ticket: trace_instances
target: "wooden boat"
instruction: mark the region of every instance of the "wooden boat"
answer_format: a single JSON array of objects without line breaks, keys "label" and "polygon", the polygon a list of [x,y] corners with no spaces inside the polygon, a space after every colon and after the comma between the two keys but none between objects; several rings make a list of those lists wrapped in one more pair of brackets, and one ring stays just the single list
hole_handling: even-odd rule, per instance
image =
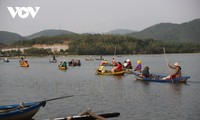
[{"label": "wooden boat", "polygon": [[135,76],[137,80],[145,81],[150,82],[169,82],[173,83],[171,82],[180,83],[186,83],[187,79],[191,78],[189,77],[191,76],[182,76],[181,78],[167,79],[166,80],[162,78],[167,77],[163,75],[152,75],[156,77],[151,78],[147,78],[142,76],[141,73],[133,72],[132,72]]},{"label": "wooden boat", "polygon": [[68,62],[68,66],[73,66],[71,67],[77,66],[81,66],[81,61],[79,60],[74,60],[74,62],[72,61]]},{"label": "wooden boat", "polygon": [[52,63],[57,63],[57,60],[56,59],[54,60],[49,59],[49,62]]},{"label": "wooden boat", "polygon": [[67,70],[67,67],[58,66],[59,70]]},{"label": "wooden boat", "polygon": [[[46,119],[47,120],[96,120],[96,118],[91,116],[92,115],[85,115],[81,116],[76,116],[64,117],[60,118]],[[96,115],[106,118],[110,118],[117,117],[121,114],[119,113],[115,112],[117,113],[112,113],[98,114]]]},{"label": "wooden boat", "polygon": [[85,58],[86,61],[94,61],[94,58]]},{"label": "wooden boat", "polygon": [[20,66],[23,67],[29,67],[29,64],[25,62],[21,61],[23,62],[20,61]]},{"label": "wooden boat", "polygon": [[0,106],[0,120],[26,120],[30,119],[39,111],[40,107],[44,107],[46,103],[46,101],[42,101],[44,102],[31,102],[23,103],[23,105],[17,104],[10,105]]},{"label": "wooden boat", "polygon": [[105,72],[102,72],[97,69],[96,70],[96,74],[101,75],[124,75],[125,72],[123,71],[118,71],[113,73],[113,72],[109,70],[105,70]]},{"label": "wooden boat", "polygon": [[8,63],[9,62],[8,58],[7,60],[4,60],[4,62]]},{"label": "wooden boat", "polygon": [[95,58],[95,60],[104,60],[106,58]]}]

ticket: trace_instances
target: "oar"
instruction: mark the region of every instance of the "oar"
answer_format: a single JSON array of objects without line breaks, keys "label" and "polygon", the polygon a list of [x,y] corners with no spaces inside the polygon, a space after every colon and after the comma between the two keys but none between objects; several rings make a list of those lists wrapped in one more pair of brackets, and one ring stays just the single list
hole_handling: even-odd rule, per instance
[{"label": "oar", "polygon": [[72,97],[75,95],[67,95],[69,96],[65,96],[54,98],[48,99],[41,101],[37,102],[40,104],[42,104],[40,105],[44,107],[46,104],[46,102],[60,99]]},{"label": "oar", "polygon": [[67,96],[58,97],[49,99],[47,99],[39,102],[46,102],[56,100],[66,98],[73,97],[75,95],[69,95]]},{"label": "oar", "polygon": [[[164,56],[165,54],[166,66],[167,64],[169,75],[170,73],[170,68],[168,66],[168,62],[165,49],[163,46]],[[172,84],[174,82],[172,78],[171,77],[172,80]]]}]

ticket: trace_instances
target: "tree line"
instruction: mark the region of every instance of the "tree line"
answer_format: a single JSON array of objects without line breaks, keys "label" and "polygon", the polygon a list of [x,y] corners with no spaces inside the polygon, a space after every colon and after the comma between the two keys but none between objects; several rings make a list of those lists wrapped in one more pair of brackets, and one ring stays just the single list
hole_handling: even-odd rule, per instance
[{"label": "tree line", "polygon": [[[63,44],[64,41],[68,41],[69,49],[65,51],[61,49],[61,52],[56,54],[61,54],[59,53],[66,54],[87,55],[113,55],[116,48],[116,53],[119,54],[159,54],[163,53],[163,47],[165,47],[167,53],[195,53],[200,52],[200,45],[195,43],[184,43],[172,42],[174,41],[168,42],[160,41],[152,39],[146,39],[144,40],[122,35],[113,35],[91,34],[84,34],[80,35],[76,34],[72,34],[68,35],[64,35],[49,37],[41,37],[30,40],[24,40],[18,41],[10,45],[10,46],[15,47],[29,47],[35,44],[46,44],[50,45],[57,44]],[[23,53],[19,51],[12,51],[12,53],[18,54],[23,55],[21,54],[30,55],[47,55],[54,54],[50,49],[45,49],[32,48],[25,50],[24,53]]]}]

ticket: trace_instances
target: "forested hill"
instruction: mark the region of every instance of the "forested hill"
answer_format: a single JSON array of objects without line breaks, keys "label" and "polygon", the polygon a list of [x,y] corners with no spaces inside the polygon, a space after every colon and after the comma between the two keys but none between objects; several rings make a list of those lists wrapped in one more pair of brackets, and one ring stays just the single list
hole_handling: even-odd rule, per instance
[{"label": "forested hill", "polygon": [[130,33],[137,32],[132,30],[126,29],[116,29],[111,31],[110,31],[105,34],[117,34],[122,35]]},{"label": "forested hill", "polygon": [[77,34],[75,33],[70,31],[64,30],[49,29],[48,30],[44,30],[33,34],[25,37],[27,39],[31,39],[39,37],[51,36],[55,36],[65,34]]},{"label": "forested hill", "polygon": [[19,40],[24,40],[25,38],[20,35],[16,33],[9,32],[5,31],[0,31],[0,43],[8,44]]},{"label": "forested hill", "polygon": [[136,33],[131,33],[127,35],[131,36],[143,39],[148,38],[152,38],[152,39],[168,41],[179,42],[191,42],[200,43],[200,19],[195,19],[195,20],[188,22],[183,23],[181,24],[163,23],[157,24],[147,28],[141,31]]}]

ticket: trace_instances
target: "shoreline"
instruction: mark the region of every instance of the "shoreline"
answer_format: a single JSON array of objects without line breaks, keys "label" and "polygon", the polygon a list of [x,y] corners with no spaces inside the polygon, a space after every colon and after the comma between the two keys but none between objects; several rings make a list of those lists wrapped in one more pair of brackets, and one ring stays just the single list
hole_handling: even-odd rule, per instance
[{"label": "shoreline", "polygon": [[[164,55],[162,54],[124,54],[120,55],[119,56],[117,55],[113,56],[115,55],[102,55],[102,57],[105,56],[121,57],[126,56],[139,56],[143,55],[147,56],[156,55]],[[77,55],[73,54],[75,55],[54,55],[57,57],[74,57],[81,56],[82,58],[82,56],[86,58],[91,56],[89,55]],[[30,56],[28,55],[24,57],[29,58],[42,58],[47,57],[52,58],[52,55],[40,55]],[[1,60],[3,60],[3,58],[16,59],[20,59],[21,56],[24,56],[22,55],[20,56],[6,56],[8,57],[4,56],[0,57]],[[178,54],[182,55],[183,54],[187,55],[188,54],[200,54],[200,53],[166,53],[169,55],[173,55]],[[94,58],[97,58],[101,55],[90,55]]]}]

